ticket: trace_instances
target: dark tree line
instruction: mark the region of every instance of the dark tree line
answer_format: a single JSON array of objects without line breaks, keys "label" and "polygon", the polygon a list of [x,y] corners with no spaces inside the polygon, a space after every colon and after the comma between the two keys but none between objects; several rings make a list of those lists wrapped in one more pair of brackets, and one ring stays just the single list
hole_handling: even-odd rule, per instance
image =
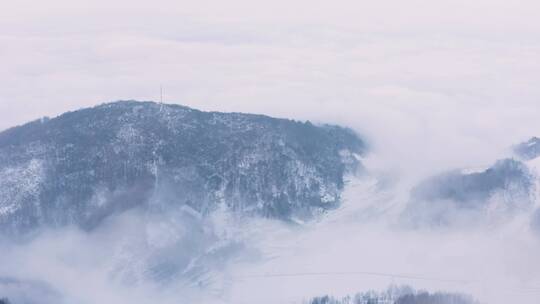
[{"label": "dark tree line", "polygon": [[440,292],[434,293],[423,292],[418,292],[409,287],[396,287],[394,286],[382,292],[376,292],[374,291],[359,293],[353,296],[348,296],[341,298],[337,298],[327,295],[322,296],[311,299],[307,304],[476,304],[478,303],[469,296],[453,293],[444,293]]},{"label": "dark tree line", "polygon": [[473,304],[474,302],[470,297],[459,294],[442,293],[438,293],[430,294],[426,292],[421,292],[423,293],[403,295],[395,301],[395,304]]}]

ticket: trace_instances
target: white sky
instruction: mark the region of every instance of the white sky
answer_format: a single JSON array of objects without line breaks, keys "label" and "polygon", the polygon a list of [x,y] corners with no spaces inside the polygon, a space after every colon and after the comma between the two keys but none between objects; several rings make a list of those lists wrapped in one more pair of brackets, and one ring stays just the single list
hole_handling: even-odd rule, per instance
[{"label": "white sky", "polygon": [[[508,145],[540,133],[540,85],[540,2],[534,0],[350,1],[249,1],[243,0],[221,1],[102,1],[12,1],[0,0],[0,130],[46,115],[53,116],[69,110],[120,99],[158,100],[160,83],[164,86],[165,101],[207,110],[254,112],[285,117],[346,124],[360,131],[386,154],[400,153],[400,166],[408,157],[410,165],[422,161],[428,166],[450,166],[472,164],[493,159]],[[421,144],[426,152],[411,151],[410,146]]]}]

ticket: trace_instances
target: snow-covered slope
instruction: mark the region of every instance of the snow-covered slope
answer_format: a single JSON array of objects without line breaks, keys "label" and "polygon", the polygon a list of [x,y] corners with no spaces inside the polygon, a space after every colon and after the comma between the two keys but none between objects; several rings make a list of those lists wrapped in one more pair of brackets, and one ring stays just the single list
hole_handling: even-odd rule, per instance
[{"label": "snow-covered slope", "polygon": [[527,141],[519,144],[515,146],[513,150],[516,155],[521,158],[525,160],[532,160],[540,156],[540,138],[536,137],[532,137]]},{"label": "snow-covered slope", "polygon": [[518,218],[529,218],[533,229],[539,226],[539,211],[534,212],[540,205],[540,157],[539,150],[540,140],[534,137],[527,141],[515,146],[509,158],[499,160],[486,168],[463,169],[450,171],[427,178],[411,189],[409,201],[402,216],[404,221],[415,226],[428,225],[444,226],[455,225],[464,225],[503,224]]}]

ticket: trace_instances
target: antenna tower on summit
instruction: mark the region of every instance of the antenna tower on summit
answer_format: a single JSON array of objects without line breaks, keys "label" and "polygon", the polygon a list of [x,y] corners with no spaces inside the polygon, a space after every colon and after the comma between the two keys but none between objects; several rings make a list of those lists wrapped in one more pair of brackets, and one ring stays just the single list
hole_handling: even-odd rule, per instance
[{"label": "antenna tower on summit", "polygon": [[162,111],[163,107],[163,88],[161,84],[160,85],[160,112]]}]

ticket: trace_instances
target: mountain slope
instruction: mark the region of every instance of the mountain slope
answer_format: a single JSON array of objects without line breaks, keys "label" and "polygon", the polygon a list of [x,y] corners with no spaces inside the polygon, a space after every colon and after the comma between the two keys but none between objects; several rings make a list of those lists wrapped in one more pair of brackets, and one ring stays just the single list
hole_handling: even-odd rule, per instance
[{"label": "mountain slope", "polygon": [[41,225],[54,226],[74,224],[87,229],[95,227],[107,216],[138,206],[154,209],[165,209],[171,206],[185,206],[195,213],[204,214],[222,205],[240,212],[288,220],[298,217],[310,217],[313,213],[336,206],[339,202],[345,174],[358,170],[361,166],[357,156],[365,151],[365,144],[351,130],[329,125],[321,126],[259,115],[232,113],[204,112],[177,105],[163,105],[150,102],[121,101],[67,113],[52,119],[42,119],[0,133],[0,225],[7,231],[25,231]]},{"label": "mountain slope", "polygon": [[532,178],[527,167],[521,162],[511,159],[498,160],[492,167],[481,172],[465,173],[454,171],[434,177],[425,181],[412,190],[412,195],[414,199],[425,200],[450,200],[454,201],[464,208],[479,208],[497,191],[501,191],[513,189],[520,192],[528,193],[532,185]]},{"label": "mountain slope", "polygon": [[514,147],[513,150],[516,155],[522,159],[527,160],[531,160],[537,158],[540,154],[540,138],[536,137],[532,137],[527,141],[519,144]]},{"label": "mountain slope", "polygon": [[534,203],[535,187],[535,176],[526,163],[512,159],[503,159],[498,161],[490,167],[480,172],[464,172],[460,170],[455,170],[431,177],[425,180],[412,189],[409,203],[404,214],[404,219],[410,223],[419,224],[425,223],[440,225],[454,224],[461,222],[477,223],[481,220],[488,220],[500,217],[505,218],[518,212],[530,210]]}]

